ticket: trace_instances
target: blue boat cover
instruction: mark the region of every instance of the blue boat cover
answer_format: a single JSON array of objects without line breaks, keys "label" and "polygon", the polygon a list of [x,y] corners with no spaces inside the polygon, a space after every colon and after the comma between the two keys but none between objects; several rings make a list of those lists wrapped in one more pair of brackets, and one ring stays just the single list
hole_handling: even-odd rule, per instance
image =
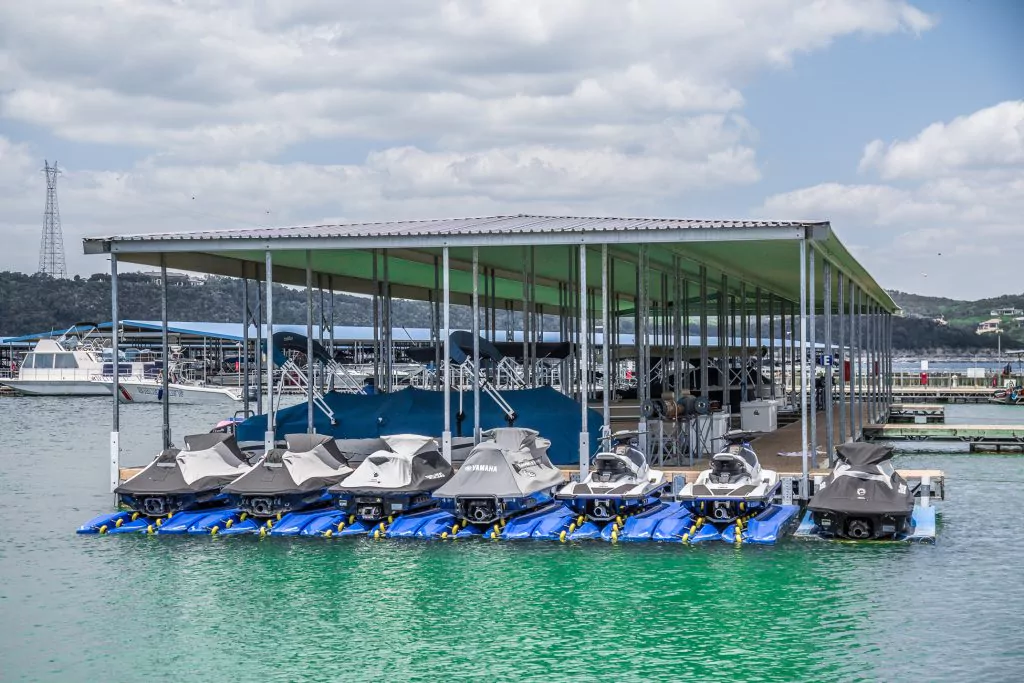
[{"label": "blue boat cover", "polygon": [[[443,430],[444,392],[408,387],[396,392],[367,395],[333,392],[327,394],[324,398],[336,416],[337,424],[333,425],[320,410],[314,412],[316,433],[329,434],[338,439],[372,438],[394,434],[419,434],[438,437]],[[502,391],[501,394],[517,413],[515,426],[533,429],[552,442],[548,454],[554,464],[567,465],[579,463],[580,406],[577,402],[549,387],[531,389]],[[307,405],[303,403],[276,411],[275,438],[281,441],[287,434],[306,432]],[[239,424],[235,431],[239,442],[261,442],[266,428],[266,415],[256,415]],[[483,430],[507,426],[504,414],[488,396],[481,395],[481,426]],[[465,417],[461,426],[461,436],[472,436],[473,394],[465,391],[462,398]],[[588,410],[588,425],[592,450],[598,447],[602,417],[596,410]],[[459,392],[451,392],[452,434],[460,437],[456,418],[459,408]]]}]

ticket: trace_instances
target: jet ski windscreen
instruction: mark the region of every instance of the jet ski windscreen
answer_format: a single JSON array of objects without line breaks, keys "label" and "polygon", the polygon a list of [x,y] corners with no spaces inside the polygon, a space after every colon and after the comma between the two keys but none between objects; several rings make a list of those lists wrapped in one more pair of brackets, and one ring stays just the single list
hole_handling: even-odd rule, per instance
[{"label": "jet ski windscreen", "polygon": [[891,460],[893,453],[893,447],[886,445],[867,442],[854,442],[842,444],[836,447],[836,454],[840,459],[845,461],[854,468],[858,469],[878,465],[887,460]]}]

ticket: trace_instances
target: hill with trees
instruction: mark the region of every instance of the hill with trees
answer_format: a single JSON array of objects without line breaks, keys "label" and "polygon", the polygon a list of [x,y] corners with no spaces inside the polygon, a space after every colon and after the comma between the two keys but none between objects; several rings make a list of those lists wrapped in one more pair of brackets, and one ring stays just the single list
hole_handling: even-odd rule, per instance
[{"label": "hill with trees", "polygon": [[[110,321],[110,276],[96,273],[88,278],[56,279],[40,274],[31,275],[15,272],[0,272],[0,337],[66,329],[78,321]],[[954,321],[987,318],[991,308],[1018,306],[1024,297],[1009,296],[972,302],[927,297],[892,291],[893,296],[908,316],[894,318],[893,339],[896,349],[916,352],[978,353],[996,349],[998,341],[994,335],[975,335],[972,322],[965,326]],[[211,276],[188,286],[168,286],[168,318],[177,321],[240,322],[242,315],[242,286],[238,279]],[[122,319],[156,320],[160,318],[160,285],[148,274],[128,272],[120,275],[119,304]],[[305,324],[305,292],[301,289],[278,285],[274,291],[274,321],[281,324]],[[366,297],[337,293],[334,297],[335,324],[340,325],[367,326],[372,325],[372,309]],[[396,326],[425,328],[430,326],[430,306],[424,302],[394,300],[393,311]],[[452,327],[465,329],[471,325],[471,313],[466,306],[452,306]],[[1003,335],[1003,346],[1024,346],[1016,337],[1021,336],[1016,329]],[[931,319],[943,314],[951,323],[947,326],[937,324]],[[549,315],[546,329],[557,330],[557,320]],[[319,320],[320,297],[314,296],[315,319]],[[622,320],[622,332],[632,332],[632,321]],[[250,300],[255,304],[255,287],[250,287]],[[330,310],[330,296],[325,295],[325,309]],[[504,325],[504,314],[498,314],[498,325]],[[696,325],[691,323],[691,334],[697,334]],[[819,341],[823,321],[819,315]],[[518,313],[513,326],[520,327]],[[713,323],[710,332],[716,334]]]}]

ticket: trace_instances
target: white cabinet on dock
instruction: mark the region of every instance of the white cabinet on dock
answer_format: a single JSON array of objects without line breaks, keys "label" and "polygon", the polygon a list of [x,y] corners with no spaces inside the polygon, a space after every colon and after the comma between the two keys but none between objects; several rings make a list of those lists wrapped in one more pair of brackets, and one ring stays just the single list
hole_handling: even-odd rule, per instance
[{"label": "white cabinet on dock", "polygon": [[696,454],[696,443],[700,442],[700,456],[704,458],[724,450],[725,446],[724,434],[729,431],[731,418],[730,413],[723,411],[705,415],[700,415],[690,421],[690,442],[693,446]]},{"label": "white cabinet on dock", "polygon": [[773,400],[760,400],[741,403],[741,429],[746,431],[765,432],[771,432],[777,429],[778,402]]}]

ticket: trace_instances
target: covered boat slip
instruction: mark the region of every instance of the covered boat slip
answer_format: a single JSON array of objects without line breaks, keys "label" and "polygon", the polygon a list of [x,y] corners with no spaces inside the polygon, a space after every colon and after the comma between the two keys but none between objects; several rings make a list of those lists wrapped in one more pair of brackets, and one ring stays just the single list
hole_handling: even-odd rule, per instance
[{"label": "covered boat slip", "polygon": [[[432,433],[441,435],[444,456],[450,458],[456,415],[452,408],[456,385],[450,345],[452,304],[473,308],[472,377],[481,377],[480,339],[502,343],[522,329],[522,362],[516,370],[525,389],[546,384],[537,346],[557,324],[559,341],[569,343],[560,386],[577,401],[578,468],[584,476],[595,448],[593,420],[611,427],[611,396],[628,367],[642,409],[637,425],[647,452],[652,453],[652,401],[669,397],[670,403],[688,393],[706,399],[757,398],[791,400],[801,416],[794,429],[779,430],[793,443],[783,450],[799,452],[800,497],[806,499],[816,450],[858,436],[852,426],[878,420],[891,405],[890,318],[897,306],[840,242],[828,222],[731,221],[516,216],[114,236],[85,239],[85,252],[111,256],[113,316],[117,324],[117,266],[122,262],[236,277],[262,294],[261,306],[239,301],[242,331],[267,329],[265,340],[242,340],[267,344],[273,358],[273,282],[307,288],[307,335],[310,345],[325,321],[313,319],[317,290],[371,294],[374,320],[374,363],[380,391],[390,393],[395,339],[391,302],[395,297],[431,302],[431,342],[443,374],[433,387],[445,395]],[[822,356],[823,365],[841,367],[837,381],[826,371],[821,392],[828,407],[820,418],[812,403],[817,343],[839,352]],[[472,415],[464,416],[469,435],[488,427],[479,417],[487,382],[473,381]],[[111,444],[111,486],[117,485],[120,459],[117,402]],[[276,438],[274,410],[268,410],[264,446],[272,448]],[[265,406],[274,406],[273,367],[257,369],[267,375]],[[305,425],[310,431],[318,423],[311,384]],[[782,382],[764,381],[761,370],[781,364]],[[586,399],[600,396],[601,411],[588,412]],[[816,316],[824,315],[823,338],[817,338]],[[164,443],[172,443],[165,404]],[[615,343],[633,331],[633,344]],[[694,359],[695,372],[684,370],[686,359]],[[833,381],[843,382],[845,391],[833,392]],[[847,390],[845,376],[856,378]],[[707,400],[696,411],[707,413]]]}]

